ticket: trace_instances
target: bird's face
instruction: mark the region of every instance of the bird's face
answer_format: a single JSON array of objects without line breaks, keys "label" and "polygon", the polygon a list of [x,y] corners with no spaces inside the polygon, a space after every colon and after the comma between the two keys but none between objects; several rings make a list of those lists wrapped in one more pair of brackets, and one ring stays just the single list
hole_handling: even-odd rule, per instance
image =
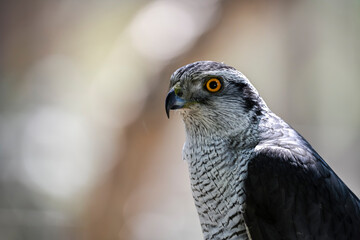
[{"label": "bird's face", "polygon": [[206,130],[213,129],[217,130],[239,128],[243,128],[249,125],[251,121],[256,120],[256,115],[261,114],[260,98],[257,92],[244,75],[235,69],[222,63],[206,61],[200,61],[184,66],[175,71],[170,80],[170,90],[166,98],[166,112],[168,116],[170,110],[180,109],[180,112],[186,125],[200,127]]}]

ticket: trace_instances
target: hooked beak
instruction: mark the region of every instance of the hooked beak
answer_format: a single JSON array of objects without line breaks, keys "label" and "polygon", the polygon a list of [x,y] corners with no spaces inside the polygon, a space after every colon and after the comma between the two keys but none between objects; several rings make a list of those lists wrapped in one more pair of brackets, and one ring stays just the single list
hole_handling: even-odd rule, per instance
[{"label": "hooked beak", "polygon": [[172,88],[169,92],[166,98],[165,103],[165,108],[168,119],[169,117],[170,110],[180,109],[183,108],[186,102],[185,100],[179,97],[175,94],[174,88]]}]

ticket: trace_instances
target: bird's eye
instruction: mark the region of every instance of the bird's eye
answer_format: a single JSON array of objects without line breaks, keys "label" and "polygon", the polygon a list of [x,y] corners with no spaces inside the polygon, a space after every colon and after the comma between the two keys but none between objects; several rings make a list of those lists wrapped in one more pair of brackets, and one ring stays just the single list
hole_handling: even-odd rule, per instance
[{"label": "bird's eye", "polygon": [[219,91],[221,87],[221,83],[219,79],[213,78],[212,78],[207,81],[205,87],[206,85],[206,89],[210,92],[214,93]]}]

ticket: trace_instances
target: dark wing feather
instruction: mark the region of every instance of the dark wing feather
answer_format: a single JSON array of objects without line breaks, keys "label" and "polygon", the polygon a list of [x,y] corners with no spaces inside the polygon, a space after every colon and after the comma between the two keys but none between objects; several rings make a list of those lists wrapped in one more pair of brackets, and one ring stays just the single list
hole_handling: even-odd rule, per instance
[{"label": "dark wing feather", "polygon": [[250,160],[248,167],[248,176],[245,182],[246,195],[245,220],[253,240],[265,239],[360,239],[360,204],[359,200],[320,157],[315,153],[304,156],[286,154],[276,150],[263,150],[257,156]]}]

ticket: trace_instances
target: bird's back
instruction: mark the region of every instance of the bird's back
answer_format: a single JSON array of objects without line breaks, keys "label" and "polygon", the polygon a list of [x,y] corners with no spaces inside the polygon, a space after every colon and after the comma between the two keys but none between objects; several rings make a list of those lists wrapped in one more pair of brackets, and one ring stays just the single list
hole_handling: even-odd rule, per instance
[{"label": "bird's back", "polygon": [[[259,144],[257,154],[249,161],[248,170],[248,176],[245,182],[245,188],[247,195],[245,217],[252,239],[355,239],[360,239],[360,201],[325,162],[297,132],[288,126],[281,126],[280,129],[273,128],[272,133],[279,136]],[[267,134],[272,131],[267,130]]]}]

